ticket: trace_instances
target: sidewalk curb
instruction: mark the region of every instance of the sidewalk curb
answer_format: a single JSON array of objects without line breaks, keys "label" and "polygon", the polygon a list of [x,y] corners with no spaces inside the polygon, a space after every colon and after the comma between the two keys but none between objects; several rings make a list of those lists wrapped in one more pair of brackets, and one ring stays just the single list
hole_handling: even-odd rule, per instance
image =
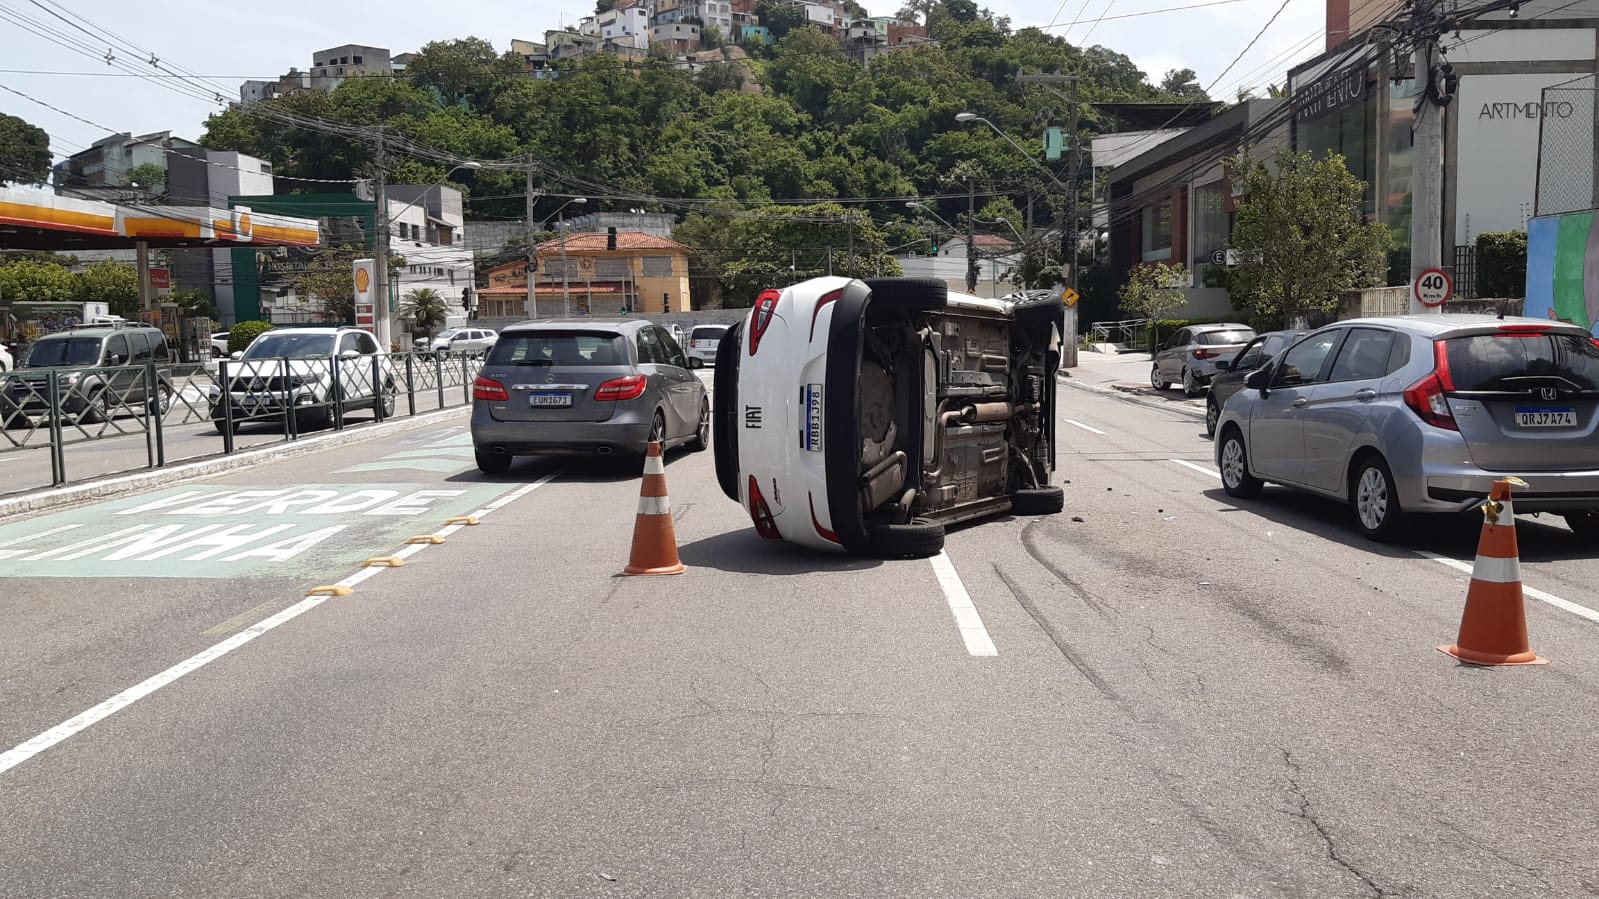
[{"label": "sidewalk curb", "polygon": [[351,428],[227,455],[210,457],[169,467],[107,477],[59,488],[48,487],[0,500],[0,523],[21,515],[56,509],[238,470],[257,464],[289,459],[323,450],[357,444],[408,431],[419,429],[470,413],[471,407],[464,405],[384,422],[360,425]]},{"label": "sidewalk curb", "polygon": [[1205,413],[1201,410],[1193,410],[1185,406],[1146,399],[1137,389],[1115,384],[1106,386],[1082,383],[1073,379],[1064,379],[1059,382],[1072,388],[1120,398],[1125,402],[1153,409],[1171,412],[1204,421]]}]

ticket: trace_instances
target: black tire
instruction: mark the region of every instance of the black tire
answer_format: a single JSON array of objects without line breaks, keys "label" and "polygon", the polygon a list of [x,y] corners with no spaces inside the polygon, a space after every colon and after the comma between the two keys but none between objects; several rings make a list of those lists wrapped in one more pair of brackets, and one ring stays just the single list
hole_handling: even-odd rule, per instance
[{"label": "black tire", "polygon": [[1564,517],[1569,527],[1578,537],[1592,542],[1599,541],[1599,511],[1586,511],[1580,512],[1565,513]]},{"label": "black tire", "polygon": [[1022,489],[1011,495],[1012,513],[1018,515],[1047,515],[1061,513],[1064,508],[1064,489],[1058,486]]},{"label": "black tire", "polygon": [[1165,380],[1161,374],[1158,363],[1153,363],[1151,375],[1151,386],[1157,390],[1167,390],[1171,385],[1169,381]]},{"label": "black tire", "polygon": [[[1264,487],[1264,481],[1250,474],[1247,448],[1240,433],[1236,427],[1229,427],[1222,437],[1223,442],[1218,457],[1221,461],[1222,482],[1225,492],[1230,496],[1237,498],[1252,498],[1258,496]],[[1236,459],[1229,458],[1229,453],[1236,453]]]},{"label": "black tire", "polygon": [[474,452],[476,465],[482,473],[489,475],[502,475],[507,473],[510,469],[514,460],[513,456],[509,454],[497,454],[475,447]]},{"label": "black tire", "polygon": [[869,279],[864,282],[872,291],[871,303],[912,310],[929,310],[941,308],[948,303],[948,285],[941,280],[929,278],[884,278],[880,279]]},{"label": "black tire", "polygon": [[109,419],[110,412],[106,402],[104,389],[94,391],[86,399],[84,408],[77,417],[77,422],[81,424],[90,424],[103,422]]},{"label": "black tire", "polygon": [[1370,454],[1357,465],[1349,483],[1349,502],[1353,509],[1356,526],[1366,538],[1379,542],[1389,542],[1404,529],[1406,515],[1400,504],[1392,474],[1382,457]]},{"label": "black tire", "polygon": [[[228,424],[223,418],[214,418],[213,423],[216,429],[219,434],[224,434],[228,433]],[[235,435],[239,432],[240,424],[236,419],[232,424],[232,431]]]},{"label": "black tire", "polygon": [[887,558],[919,558],[935,555],[943,549],[945,541],[945,529],[942,524],[924,519],[914,519],[906,524],[874,524],[870,530],[870,545],[872,553]]},{"label": "black tire", "polygon": [[1207,400],[1206,406],[1205,429],[1205,434],[1207,438],[1214,438],[1219,419],[1220,411],[1218,404],[1213,396]]},{"label": "black tire", "polygon": [[172,401],[172,389],[164,383],[157,386],[156,395],[149,401],[149,410],[152,415],[164,418],[171,407]]},{"label": "black tire", "polygon": [[385,421],[395,416],[397,409],[397,388],[391,381],[383,387],[379,401],[382,405],[381,416]]},{"label": "black tire", "polygon": [[331,409],[317,409],[315,410],[300,410],[295,413],[295,425],[297,432],[302,433],[332,427]]},{"label": "black tire", "polygon": [[1190,368],[1184,366],[1181,377],[1182,388],[1185,396],[1192,398],[1201,395],[1204,391],[1204,386]]},{"label": "black tire", "polygon": [[699,421],[694,437],[687,444],[688,449],[693,452],[702,452],[710,447],[710,434],[711,428],[709,399],[702,399]]},{"label": "black tire", "polygon": [[664,413],[658,409],[654,416],[649,434],[646,438],[642,452],[647,452],[649,443],[654,442],[660,442],[664,454],[668,438]]},{"label": "black tire", "polygon": [[1066,308],[1057,291],[1040,291],[1035,295],[1016,300],[1013,312],[1013,319],[1024,331],[1055,324],[1064,336],[1064,317]]},{"label": "black tire", "polygon": [[724,494],[733,501],[740,501],[738,433],[740,411],[738,397],[739,354],[744,325],[742,321],[733,325],[723,336],[718,348],[716,367],[714,371],[712,396],[714,400],[712,436],[717,480]]}]

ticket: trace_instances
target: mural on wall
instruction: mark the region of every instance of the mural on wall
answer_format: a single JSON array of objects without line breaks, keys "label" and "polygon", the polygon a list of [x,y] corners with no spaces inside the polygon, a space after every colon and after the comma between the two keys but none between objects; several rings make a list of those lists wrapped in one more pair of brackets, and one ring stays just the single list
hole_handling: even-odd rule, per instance
[{"label": "mural on wall", "polygon": [[1599,228],[1595,227],[1596,210],[1533,218],[1528,223],[1528,258],[1525,315],[1571,322],[1587,328],[1599,338]]}]

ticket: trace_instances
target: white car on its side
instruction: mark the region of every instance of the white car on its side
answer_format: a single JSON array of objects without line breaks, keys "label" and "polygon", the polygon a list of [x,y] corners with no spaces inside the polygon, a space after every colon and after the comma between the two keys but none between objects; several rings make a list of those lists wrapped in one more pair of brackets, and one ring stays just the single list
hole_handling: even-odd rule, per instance
[{"label": "white car on its side", "polygon": [[1055,468],[1056,386],[1064,308],[1057,293],[1043,291],[994,300],[950,293],[942,281],[825,277],[762,293],[744,323],[733,326],[721,341],[713,392],[715,461],[720,487],[748,511],[759,535],[821,549],[887,556],[932,555],[942,550],[946,525],[992,514],[1051,514],[1063,510],[1064,492],[1050,481]]}]

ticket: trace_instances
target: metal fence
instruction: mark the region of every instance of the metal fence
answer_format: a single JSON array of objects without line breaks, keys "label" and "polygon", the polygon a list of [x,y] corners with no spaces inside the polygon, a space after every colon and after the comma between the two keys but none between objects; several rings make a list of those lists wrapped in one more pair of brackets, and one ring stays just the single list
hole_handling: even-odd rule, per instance
[{"label": "metal fence", "polygon": [[1539,114],[1539,142],[1534,215],[1549,215],[1589,209],[1599,206],[1596,181],[1595,128],[1596,105],[1599,101],[1599,76],[1589,74],[1543,89]]},{"label": "metal fence", "polygon": [[315,430],[340,430],[467,404],[484,355],[476,352],[226,360],[211,366],[138,365],[101,368],[23,369],[0,377],[0,496],[137,470],[159,468],[179,462],[296,440]]},{"label": "metal fence", "polygon": [[1099,322],[1092,325],[1092,343],[1117,343],[1132,347],[1142,347],[1147,341],[1147,333],[1152,321],[1146,318],[1108,322]]},{"label": "metal fence", "polygon": [[1477,266],[1476,246],[1472,245],[1457,245],[1454,249],[1454,257],[1451,273],[1453,284],[1453,295],[1462,298],[1475,298],[1477,294],[1476,288]]}]

